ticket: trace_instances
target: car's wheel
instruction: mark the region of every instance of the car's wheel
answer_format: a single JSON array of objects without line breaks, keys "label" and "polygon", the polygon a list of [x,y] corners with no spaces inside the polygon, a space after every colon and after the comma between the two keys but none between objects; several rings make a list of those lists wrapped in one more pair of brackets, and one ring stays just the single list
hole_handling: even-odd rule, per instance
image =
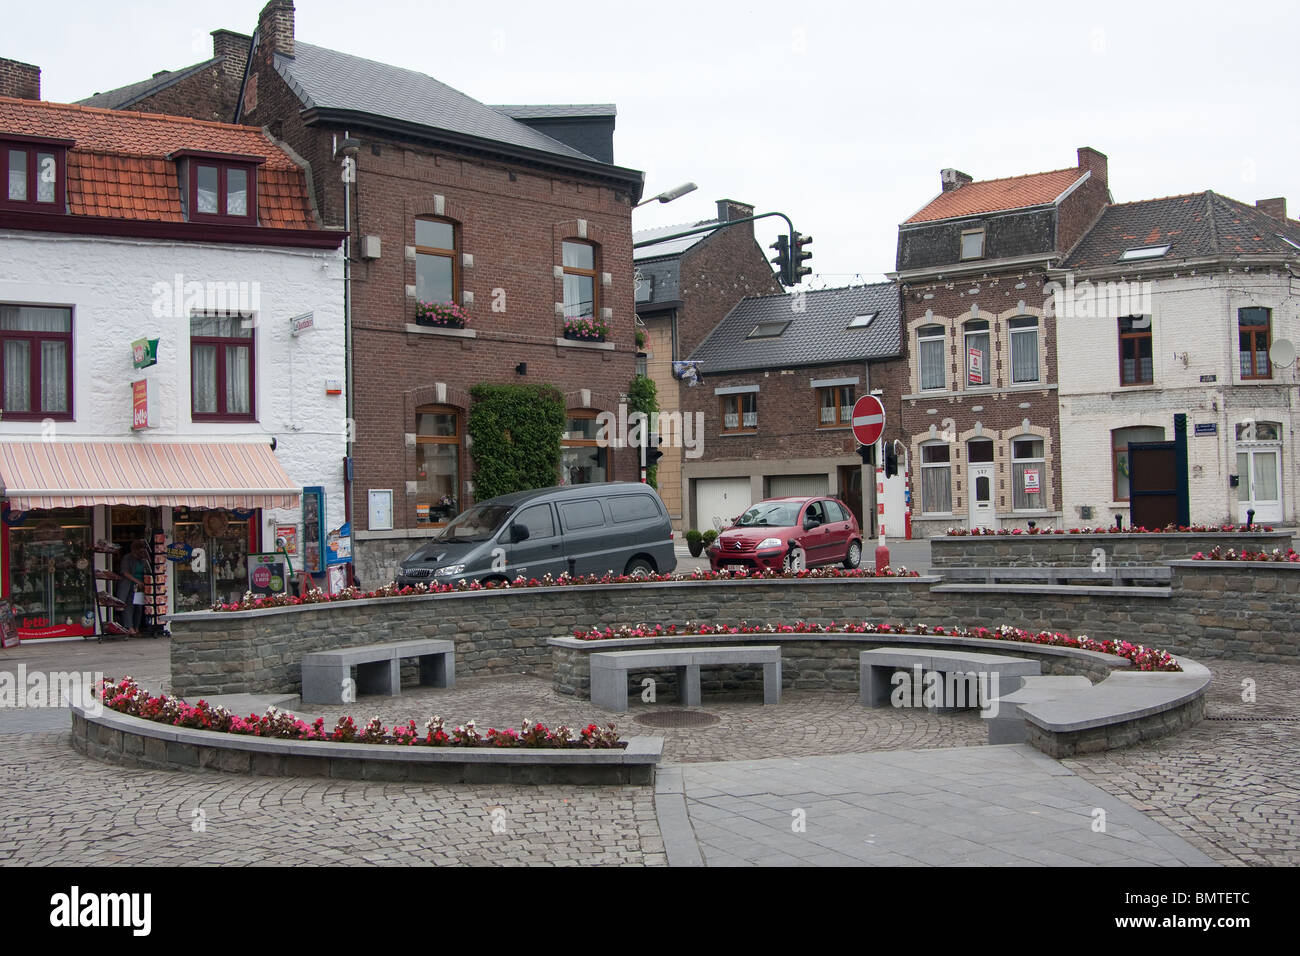
[{"label": "car's wheel", "polygon": [[624,571],[624,575],[632,577],[644,577],[656,573],[656,568],[648,559],[641,557],[636,557],[630,561]]},{"label": "car's wheel", "polygon": [[861,542],[855,540],[850,542],[847,554],[843,564],[846,569],[856,569],[860,567],[862,559],[862,549]]},{"label": "car's wheel", "polygon": [[793,546],[785,557],[783,564],[783,570],[789,572],[798,572],[806,569],[806,555],[803,549],[797,546]]}]

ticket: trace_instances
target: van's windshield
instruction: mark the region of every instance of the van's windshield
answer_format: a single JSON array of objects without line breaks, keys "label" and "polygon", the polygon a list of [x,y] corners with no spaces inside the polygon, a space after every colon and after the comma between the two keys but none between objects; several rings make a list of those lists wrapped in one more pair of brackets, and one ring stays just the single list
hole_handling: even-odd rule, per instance
[{"label": "van's windshield", "polygon": [[450,542],[484,542],[490,540],[500,529],[508,517],[514,510],[513,506],[485,504],[475,506],[464,512],[443,528],[437,539]]}]

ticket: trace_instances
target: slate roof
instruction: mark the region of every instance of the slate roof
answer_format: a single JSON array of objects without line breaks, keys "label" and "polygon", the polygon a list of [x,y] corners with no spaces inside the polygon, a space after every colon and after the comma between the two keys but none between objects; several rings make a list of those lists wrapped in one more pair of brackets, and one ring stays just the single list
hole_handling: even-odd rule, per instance
[{"label": "slate roof", "polygon": [[173,71],[163,71],[145,80],[94,95],[78,101],[78,105],[109,109],[124,109],[175,84],[180,81],[207,68],[217,65],[224,61],[224,56],[218,56],[194,65]]},{"label": "slate roof", "polygon": [[176,162],[165,157],[181,149],[263,157],[266,161],[257,167],[258,225],[275,228],[315,229],[303,171],[258,128],[178,117],[0,97],[0,133],[74,139],[75,144],[67,150],[67,198],[70,214],[168,222],[184,222]]},{"label": "slate roof", "polygon": [[[700,233],[692,236],[688,236],[641,248],[634,249],[634,260],[639,261],[680,255],[709,237],[712,233]],[[721,223],[715,219],[635,231],[633,235],[633,244],[652,239],[658,236],[669,235],[690,229]]]},{"label": "slate roof", "polygon": [[941,194],[904,222],[904,225],[991,213],[1048,204],[1053,202],[1088,173],[1079,167],[1006,178],[972,182]]},{"label": "slate roof", "polygon": [[568,104],[566,105],[493,105],[489,107],[515,119],[560,119],[586,117],[608,117],[617,115],[616,104]]},{"label": "slate roof", "polygon": [[1128,249],[1169,244],[1172,248],[1161,258],[1122,263],[1128,268],[1141,262],[1150,263],[1228,255],[1266,254],[1300,256],[1300,250],[1284,241],[1280,235],[1300,244],[1300,222],[1290,219],[1283,221],[1267,215],[1255,207],[1210,191],[1193,194],[1111,205],[1061,264],[1063,268],[1073,269],[1120,265],[1121,255]]},{"label": "slate roof", "polygon": [[597,162],[594,158],[552,138],[422,73],[297,41],[293,58],[276,53],[275,67],[308,108],[350,110],[501,143],[562,157]]},{"label": "slate roof", "polygon": [[[900,355],[901,304],[897,285],[889,282],[804,292],[804,312],[794,312],[795,293],[748,297],[736,305],[689,356],[704,374],[751,369],[801,366],[896,358]],[[779,322],[790,321],[783,334],[775,338],[753,339],[746,338],[760,322]],[[874,312],[877,316],[866,329],[846,329],[853,317]]]}]

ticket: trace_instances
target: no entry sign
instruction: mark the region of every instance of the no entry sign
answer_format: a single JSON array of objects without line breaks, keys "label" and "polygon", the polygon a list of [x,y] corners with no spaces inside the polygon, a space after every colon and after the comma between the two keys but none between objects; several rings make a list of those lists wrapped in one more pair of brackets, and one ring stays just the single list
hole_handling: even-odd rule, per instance
[{"label": "no entry sign", "polygon": [[867,395],[858,399],[853,408],[851,423],[854,436],[861,445],[868,446],[874,444],[882,434],[885,423],[885,411],[881,402],[873,396]]}]

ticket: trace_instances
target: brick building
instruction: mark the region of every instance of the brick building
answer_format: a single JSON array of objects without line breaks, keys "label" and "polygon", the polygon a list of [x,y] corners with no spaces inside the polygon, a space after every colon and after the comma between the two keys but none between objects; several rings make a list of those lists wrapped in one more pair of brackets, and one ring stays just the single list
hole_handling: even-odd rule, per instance
[{"label": "brick building", "polygon": [[1173,440],[1175,414],[1187,415],[1190,520],[1195,523],[1244,522],[1252,509],[1258,522],[1294,522],[1297,518],[1297,411],[1293,397],[1296,365],[1283,348],[1276,366],[1271,353],[1276,342],[1300,340],[1300,315],[1296,295],[1300,264],[1300,222],[1287,218],[1285,199],[1264,200],[1252,206],[1212,192],[1112,205],[1052,275],[1060,287],[1053,306],[1057,316],[1064,513],[1069,523],[1113,524],[1115,516],[1130,524],[1129,442]]},{"label": "brick building", "polygon": [[[673,363],[685,359],[742,297],[782,292],[782,288],[761,246],[755,240],[752,222],[640,247],[634,253],[637,280],[636,309],[644,339],[645,373],[655,382],[661,413],[668,415],[681,412],[683,383],[673,373]],[[679,531],[692,525],[684,508],[682,466],[693,451],[676,442],[663,446],[657,474],[658,489]],[[752,217],[753,206],[726,199],[717,201],[717,219],[690,224],[634,232],[636,243],[702,226]]]},{"label": "brick building", "polygon": [[1050,172],[979,182],[953,168],[941,171],[942,192],[900,226],[895,277],[902,289],[904,349],[910,371],[901,391],[899,421],[910,464],[914,534],[941,534],[948,526],[1024,527],[1031,519],[1044,528],[1061,520],[1061,447],[1058,412],[1056,327],[1044,308],[1045,271],[1061,262],[1109,203],[1106,156],[1086,146],[1078,150],[1078,166]]},{"label": "brick building", "polygon": [[[700,384],[682,389],[682,413],[702,417],[703,456],[683,464],[687,512],[694,527],[705,529],[730,520],[761,499],[786,495],[837,495],[853,508],[866,535],[875,533],[869,506],[871,473],[858,456],[850,424],[852,406],[858,397],[879,390],[887,396],[900,394],[908,373],[900,357],[900,302],[894,283],[879,284],[744,298],[689,355],[701,372]],[[902,478],[885,491],[886,522],[891,534],[902,534]]]},{"label": "brick building", "polygon": [[[466,436],[471,387],[479,383],[553,384],[565,394],[568,417],[559,482],[637,478],[636,450],[594,448],[595,416],[616,410],[635,372],[631,209],[642,191],[642,173],[612,165],[613,107],[488,107],[423,74],[297,41],[291,0],[271,0],[263,10],[241,74],[238,33],[216,31],[213,59],[179,72],[165,89],[137,90],[135,104],[175,100],[177,111],[201,114],[238,102],[240,121],[262,126],[304,159],[312,174],[314,196],[324,222],[348,228],[354,479],[349,494],[360,576],[368,584],[390,579],[397,562],[473,499],[474,464]],[[432,325],[417,303],[460,307],[469,317],[465,328]],[[573,340],[566,329],[579,320],[606,328],[605,335]]]}]

